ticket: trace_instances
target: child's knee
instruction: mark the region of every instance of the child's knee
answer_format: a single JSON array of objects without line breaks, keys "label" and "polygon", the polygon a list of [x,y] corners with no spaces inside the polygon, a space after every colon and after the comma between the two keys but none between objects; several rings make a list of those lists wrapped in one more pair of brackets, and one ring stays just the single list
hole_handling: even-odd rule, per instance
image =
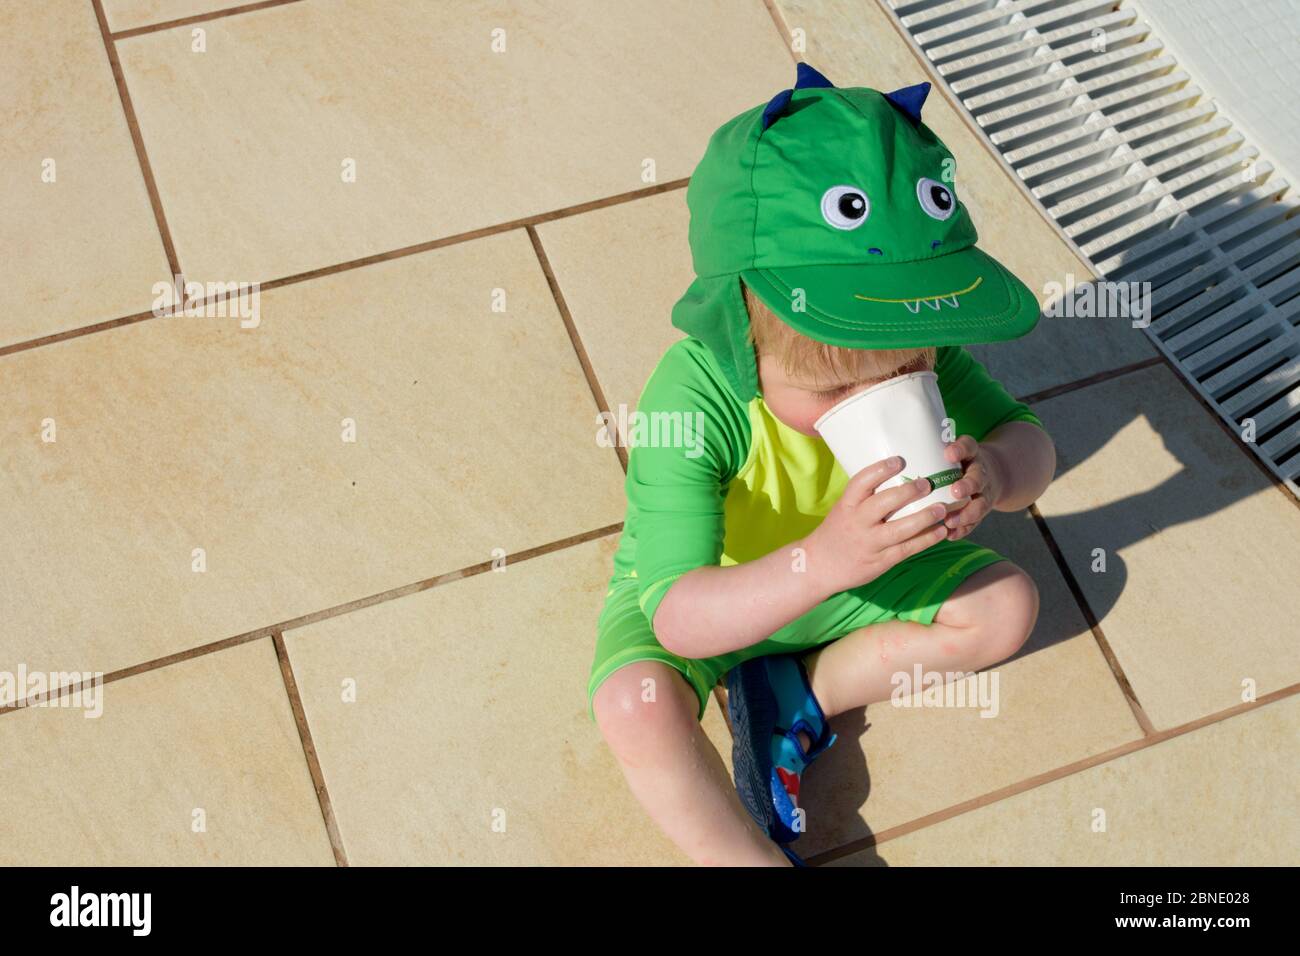
[{"label": "child's knee", "polygon": [[659,661],[641,661],[624,666],[605,679],[593,697],[592,706],[598,727],[611,749],[624,763],[636,759],[638,754],[648,752],[668,741],[679,740],[695,731],[699,704],[692,689],[675,669]]},{"label": "child's knee", "polygon": [[981,658],[991,664],[1011,657],[1021,648],[1033,630],[1039,610],[1039,594],[1033,579],[1018,566],[1008,561],[1003,561],[983,569],[966,582],[947,619],[941,614],[935,620],[967,631],[970,640],[978,644]]},{"label": "child's knee", "polygon": [[1009,562],[1003,562],[1002,572],[993,585],[990,606],[982,625],[982,640],[992,661],[1003,661],[1015,654],[1029,637],[1036,622],[1039,608],[1038,590],[1032,578],[1019,567]]}]

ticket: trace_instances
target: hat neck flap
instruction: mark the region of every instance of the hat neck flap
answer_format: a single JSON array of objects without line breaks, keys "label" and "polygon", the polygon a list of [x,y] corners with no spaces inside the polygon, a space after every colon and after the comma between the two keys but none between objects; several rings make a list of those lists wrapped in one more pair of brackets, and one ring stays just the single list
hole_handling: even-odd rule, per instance
[{"label": "hat neck flap", "polygon": [[733,274],[704,278],[697,278],[672,310],[672,324],[708,347],[736,398],[746,405],[759,393],[755,353],[748,336],[749,321],[738,275]]}]

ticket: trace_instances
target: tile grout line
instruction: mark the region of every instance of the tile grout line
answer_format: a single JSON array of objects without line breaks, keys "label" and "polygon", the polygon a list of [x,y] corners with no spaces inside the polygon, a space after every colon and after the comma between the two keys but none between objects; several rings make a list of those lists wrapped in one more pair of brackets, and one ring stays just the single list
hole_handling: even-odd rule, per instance
[{"label": "tile grout line", "polygon": [[1196,391],[1163,352],[1158,351],[1152,358],[1128,365],[1094,374],[1086,378],[1051,387],[1016,399],[1028,405],[1055,398],[1086,387],[1154,367],[1164,367],[1170,372],[1233,443],[1241,454],[1254,464],[1268,483],[1279,491],[1294,506],[1300,508],[1300,498],[1293,494],[1288,486],[1269,470],[1259,456],[1250,452],[1245,441],[1217,414],[1200,393]]},{"label": "tile grout line", "polygon": [[1122,744],[1103,752],[1039,774],[868,836],[816,854],[805,860],[817,867],[979,809],[987,807],[1062,779],[1148,749],[1170,740],[1300,694],[1300,684],[1294,684],[1265,695],[1253,702],[1243,703],[1193,720],[1179,726]]},{"label": "tile grout line", "polygon": [[[685,178],[557,209],[527,217],[423,242],[274,279],[257,282],[258,291],[267,291],[479,239],[570,217],[684,188],[690,180]],[[0,347],[0,357],[41,347],[153,318],[173,317],[177,308],[203,307],[221,302],[238,295],[238,291],[228,292],[172,307],[165,315],[156,315],[151,311],[141,312]]]},{"label": "tile grout line", "polygon": [[138,122],[115,45],[109,30],[102,0],[91,0],[127,123],[170,270],[172,278],[183,275],[169,229],[150,163],[148,159]]},{"label": "tile grout line", "polygon": [[197,23],[226,18],[232,16],[290,4],[301,0],[262,0],[256,2],[196,15],[127,29],[108,35],[115,41]]},{"label": "tile grout line", "polygon": [[1167,369],[1186,391],[1232,442],[1242,456],[1254,464],[1266,481],[1280,492],[1293,506],[1300,508],[1300,500],[1285,483],[1270,471],[1260,456],[1251,452],[1238,432],[1231,428],[1209,403],[1191,384],[1163,350],[1156,349],[1156,354],[1151,358],[1126,366],[1093,375],[1085,379],[1048,388],[1020,399],[1027,404],[1048,400],[1081,388],[1150,368],[1161,367]]},{"label": "tile grout line", "polygon": [[[493,560],[468,566],[273,624],[268,625],[104,674],[100,683],[107,684],[214,653],[290,630],[300,628],[405,597],[492,570]],[[506,564],[529,560],[620,532],[623,525],[619,522],[526,549],[506,557]],[[17,703],[0,705],[0,716],[19,711],[74,692],[83,686],[83,682],[62,685],[56,690],[30,696]]]},{"label": "tile grout line", "polygon": [[799,56],[794,49],[791,30],[783,14],[776,5],[775,0],[762,0],[782,40],[783,44],[797,65],[800,61]]},{"label": "tile grout line", "polygon": [[1096,643],[1144,735],[1150,737],[1157,733],[1153,723],[1147,715],[1089,603],[1036,503],[1030,505],[1027,509],[1051,554],[1054,561],[1093,636]]},{"label": "tile grout line", "polygon": [[346,852],[319,761],[283,635],[278,629],[271,634],[285,688],[298,733],[337,867],[349,867]]},{"label": "tile grout line", "polygon": [[[1156,739],[1159,733],[1147,715],[1077,580],[1069,566],[1045,518],[1035,503],[1029,506],[1028,510],[1045,542],[1077,605],[1087,622],[1096,642],[1145,736]],[[1190,385],[1172,364],[1167,355],[1157,349],[1157,354],[1151,359],[1072,383],[1047,389],[1021,400],[1027,404],[1048,399],[1130,373],[1156,367],[1167,368],[1184,388],[1231,439],[1244,457],[1255,465],[1271,486],[1277,489],[1295,506],[1300,507],[1300,502],[1281,481],[1269,471],[1261,459],[1250,452],[1240,438]]]},{"label": "tile grout line", "polygon": [[729,707],[723,683],[721,680],[714,687],[711,692],[713,698],[721,713],[729,735],[734,739],[734,730],[732,726]]},{"label": "tile grout line", "polygon": [[1161,360],[1157,355],[1147,359],[1127,365],[1095,373],[1084,378],[1049,387],[1016,399],[1022,403],[1030,405],[1066,394],[1093,385],[1159,365]]},{"label": "tile grout line", "polygon": [[[599,413],[606,413],[610,411],[609,405],[561,290],[538,234],[533,225],[527,225],[526,231],[543,272],[583,372]],[[614,435],[610,437],[624,474],[628,469],[628,453],[618,439],[622,436]],[[605,430],[608,436],[608,424]]]},{"label": "tile grout line", "polygon": [[71,339],[79,338],[91,334],[129,325],[152,318],[163,317],[155,315],[151,310],[83,326],[0,347],[0,357],[7,355],[31,350]]}]

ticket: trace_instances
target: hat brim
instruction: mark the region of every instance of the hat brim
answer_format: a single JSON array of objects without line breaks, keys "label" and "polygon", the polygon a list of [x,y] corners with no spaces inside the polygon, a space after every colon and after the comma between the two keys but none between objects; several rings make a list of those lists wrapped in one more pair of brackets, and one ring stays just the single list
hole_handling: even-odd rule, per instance
[{"label": "hat brim", "polygon": [[940,257],[900,263],[805,266],[744,270],[741,275],[757,296],[795,330],[811,338],[838,347],[887,349],[966,344],[1010,340],[1032,331],[1041,313],[1038,302],[1028,287],[982,250],[972,246]]}]

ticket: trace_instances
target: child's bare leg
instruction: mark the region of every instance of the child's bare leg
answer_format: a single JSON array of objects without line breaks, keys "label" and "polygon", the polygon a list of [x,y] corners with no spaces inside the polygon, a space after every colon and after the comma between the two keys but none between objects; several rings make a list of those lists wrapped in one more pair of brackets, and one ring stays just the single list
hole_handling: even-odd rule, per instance
[{"label": "child's bare leg", "polygon": [[890,698],[893,690],[892,676],[900,671],[910,672],[917,663],[927,672],[977,671],[1012,656],[1029,636],[1037,616],[1039,596],[1031,578],[1013,563],[1002,561],[982,569],[965,580],[942,605],[931,626],[896,620],[863,627],[807,656],[805,662],[813,692],[827,716]]},{"label": "child's bare leg", "polygon": [[[695,862],[706,865],[791,865],[782,852],[761,832],[741,804],[725,764],[697,721],[698,700],[693,689],[674,668],[654,660],[625,665],[604,681],[593,699],[593,707],[600,730],[621,766],[630,789],[660,828]],[[654,679],[656,701],[643,701],[643,680]]]}]

